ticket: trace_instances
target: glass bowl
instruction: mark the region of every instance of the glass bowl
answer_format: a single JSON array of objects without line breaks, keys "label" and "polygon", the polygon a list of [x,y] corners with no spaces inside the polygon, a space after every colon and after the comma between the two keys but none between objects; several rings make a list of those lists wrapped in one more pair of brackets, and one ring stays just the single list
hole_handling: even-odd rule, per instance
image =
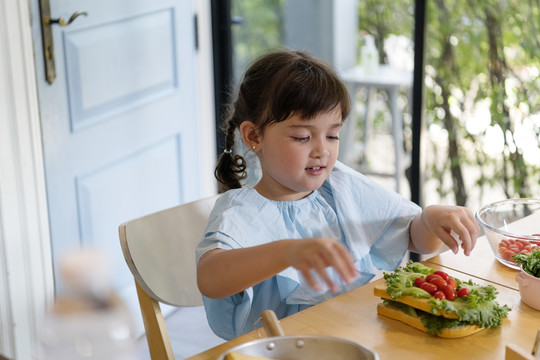
[{"label": "glass bowl", "polygon": [[527,198],[498,201],[483,207],[476,212],[476,219],[482,227],[497,260],[503,264],[517,270],[521,268],[515,263],[511,256],[516,253],[523,252],[531,252],[533,248],[540,245],[540,199]]}]

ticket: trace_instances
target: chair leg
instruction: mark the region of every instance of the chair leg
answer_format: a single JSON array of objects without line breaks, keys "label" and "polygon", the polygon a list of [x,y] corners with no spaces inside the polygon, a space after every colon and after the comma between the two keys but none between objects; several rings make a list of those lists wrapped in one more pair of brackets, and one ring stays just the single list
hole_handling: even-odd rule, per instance
[{"label": "chair leg", "polygon": [[153,360],[174,360],[174,355],[163,316],[158,302],[148,295],[136,281],[136,287],[144,325],[151,358]]}]

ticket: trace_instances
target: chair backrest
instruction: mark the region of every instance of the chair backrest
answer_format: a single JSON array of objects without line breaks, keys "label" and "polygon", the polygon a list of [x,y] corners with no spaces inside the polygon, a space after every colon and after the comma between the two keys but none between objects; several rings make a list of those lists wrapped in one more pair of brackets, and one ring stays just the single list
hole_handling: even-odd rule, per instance
[{"label": "chair backrest", "polygon": [[119,226],[119,234],[122,250],[127,264],[135,280],[142,315],[147,339],[152,359],[175,359],[173,354],[164,320],[160,309],[159,302],[179,307],[202,305],[202,298],[196,283],[196,272],[195,249],[203,234],[210,213],[218,196],[217,195],[157,212],[124,223]]}]

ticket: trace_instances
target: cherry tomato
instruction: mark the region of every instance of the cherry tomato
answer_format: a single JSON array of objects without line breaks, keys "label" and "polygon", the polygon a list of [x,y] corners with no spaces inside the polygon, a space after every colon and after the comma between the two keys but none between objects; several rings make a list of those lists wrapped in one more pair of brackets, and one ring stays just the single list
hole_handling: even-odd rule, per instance
[{"label": "cherry tomato", "polygon": [[504,260],[511,261],[513,261],[512,256],[515,254],[511,251],[507,249],[504,249],[506,250],[500,252],[501,256]]},{"label": "cherry tomato", "polygon": [[432,278],[429,282],[437,286],[437,287],[440,291],[443,287],[443,286],[447,285],[447,282],[441,278]]},{"label": "cherry tomato", "polygon": [[513,252],[514,254],[519,252],[522,249],[519,246],[514,244],[514,245],[509,246],[507,249]]},{"label": "cherry tomato", "polygon": [[439,278],[443,280],[445,280],[439,275],[434,274],[430,274],[428,275],[427,275],[425,279],[426,279],[427,282],[431,282],[431,280],[435,278]]},{"label": "cherry tomato", "polygon": [[456,296],[456,293],[454,288],[447,284],[441,289],[444,293],[445,295],[447,300],[454,300]]},{"label": "cherry tomato", "polygon": [[457,293],[457,297],[469,296],[470,294],[469,289],[467,288],[460,288]]},{"label": "cherry tomato", "polygon": [[438,290],[436,286],[437,285],[432,284],[428,282],[425,282],[421,284],[420,287],[422,289],[429,293],[431,295],[432,295]]},{"label": "cherry tomato", "polygon": [[499,253],[502,258],[507,261],[514,262],[512,255],[520,253],[530,253],[535,245],[534,241],[530,241],[518,239],[503,239],[499,244]]},{"label": "cherry tomato", "polygon": [[446,299],[445,293],[443,291],[439,290],[440,291],[436,291],[433,295],[434,298],[442,300],[442,299]]},{"label": "cherry tomato", "polygon": [[446,273],[442,271],[436,271],[432,274],[437,275],[441,276],[446,282],[447,282],[449,278],[449,275]]},{"label": "cherry tomato", "polygon": [[457,288],[457,284],[454,278],[450,277],[449,278],[447,281],[448,285],[452,287],[454,290],[454,292]]},{"label": "cherry tomato", "polygon": [[420,287],[420,285],[426,281],[423,277],[417,277],[414,281],[414,286],[416,287]]},{"label": "cherry tomato", "polygon": [[501,240],[501,241],[499,245],[499,247],[505,247],[505,248],[509,246],[510,244],[509,240],[508,239],[505,239]]}]

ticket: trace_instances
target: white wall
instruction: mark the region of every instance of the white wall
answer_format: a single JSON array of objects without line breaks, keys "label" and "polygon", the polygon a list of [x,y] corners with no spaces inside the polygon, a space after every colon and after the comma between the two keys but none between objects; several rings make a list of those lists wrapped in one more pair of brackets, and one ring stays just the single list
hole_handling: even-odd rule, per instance
[{"label": "white wall", "polygon": [[35,339],[41,315],[52,301],[53,293],[53,282],[45,191],[44,171],[42,161],[40,129],[34,68],[29,10],[27,1],[2,1],[0,5],[0,86],[0,330],[0,353],[11,359],[31,359],[32,343]]}]

